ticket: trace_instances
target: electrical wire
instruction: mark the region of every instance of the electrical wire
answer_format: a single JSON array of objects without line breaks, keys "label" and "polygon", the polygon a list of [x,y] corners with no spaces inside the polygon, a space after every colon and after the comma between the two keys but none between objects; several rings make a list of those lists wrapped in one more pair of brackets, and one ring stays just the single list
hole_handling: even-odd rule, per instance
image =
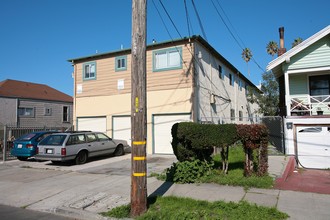
[{"label": "electrical wire", "polygon": [[[234,35],[233,33],[227,24],[224,19],[221,15],[213,0],[211,0],[212,4],[221,20],[226,27],[230,34],[241,49],[244,50],[246,47],[244,43],[236,32],[236,34],[241,41],[243,45],[242,47],[241,43],[238,40]],[[262,72],[266,72],[258,63],[254,57],[253,55],[251,58],[252,60]],[[225,13],[224,13],[227,19],[232,26],[233,28],[233,26],[230,21],[228,17],[227,17]],[[218,4],[222,10],[224,12],[224,11],[220,4],[218,0],[217,0]],[[234,27],[233,29],[235,30]]]},{"label": "electrical wire", "polygon": [[199,24],[200,27],[204,38],[205,38],[206,41],[208,41],[207,38],[203,25],[201,21],[201,19],[198,12],[196,7],[194,3],[194,0],[191,0],[192,4],[198,20]]},{"label": "electrical wire", "polygon": [[186,3],[186,0],[184,0],[184,4],[185,8],[186,17],[188,32],[188,36],[191,36],[190,29],[189,21],[189,17]]}]

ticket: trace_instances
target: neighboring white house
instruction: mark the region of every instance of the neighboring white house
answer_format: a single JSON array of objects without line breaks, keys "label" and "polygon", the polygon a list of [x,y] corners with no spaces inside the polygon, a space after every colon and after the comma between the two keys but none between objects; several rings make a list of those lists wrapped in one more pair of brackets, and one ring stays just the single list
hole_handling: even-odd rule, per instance
[{"label": "neighboring white house", "polygon": [[275,75],[278,80],[280,89],[280,103],[281,115],[285,117],[285,127],[286,153],[289,155],[295,155],[296,159],[300,166],[311,168],[322,168],[326,169],[330,168],[330,76],[330,26],[328,26],[269,63],[266,70],[271,70]]},{"label": "neighboring white house", "polygon": [[[247,86],[255,87],[246,77],[222,56],[200,36],[193,37],[158,43],[154,43],[147,46],[147,150],[148,154],[172,154],[171,139],[171,128],[174,123],[184,121],[192,121],[200,123],[249,123],[257,118],[254,114],[257,106],[248,103],[246,97]],[[76,129],[83,130],[93,130],[102,131],[115,138],[125,139],[131,144],[131,49],[123,49],[122,50],[76,58],[69,60],[74,68],[74,121]]]}]

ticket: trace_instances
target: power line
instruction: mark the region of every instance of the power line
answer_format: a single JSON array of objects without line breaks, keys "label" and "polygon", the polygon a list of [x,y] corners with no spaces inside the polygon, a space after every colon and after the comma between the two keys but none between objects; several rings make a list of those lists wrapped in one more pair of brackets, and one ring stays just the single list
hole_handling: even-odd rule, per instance
[{"label": "power line", "polygon": [[185,11],[186,13],[186,17],[188,32],[188,36],[191,36],[190,31],[189,19],[187,7],[186,2],[186,0],[184,0]]},{"label": "power line", "polygon": [[198,12],[196,7],[194,3],[194,0],[191,0],[192,4],[198,20],[199,24],[200,27],[202,32],[203,36],[207,42],[207,39],[205,31],[203,26]]},{"label": "power line", "polygon": [[[241,49],[241,50],[245,50],[243,49],[246,48],[246,47],[244,43],[237,33],[236,31],[236,34],[241,41],[243,45],[243,47],[241,44],[234,35],[227,24],[224,19],[221,15],[215,4],[213,0],[211,0],[212,3],[218,15],[223,23],[226,27],[230,34]],[[265,70],[261,67],[253,56],[252,55],[252,60],[262,72],[265,72]],[[226,15],[223,9],[218,1],[218,0],[217,1],[219,6],[224,13],[232,27],[233,27],[229,19]],[[233,29],[235,30],[234,27]]]},{"label": "power line", "polygon": [[161,1],[162,0],[159,0],[159,1],[165,12],[170,20],[172,24],[176,30],[180,37],[181,38],[183,38],[178,30],[171,17],[167,11],[165,7]]}]

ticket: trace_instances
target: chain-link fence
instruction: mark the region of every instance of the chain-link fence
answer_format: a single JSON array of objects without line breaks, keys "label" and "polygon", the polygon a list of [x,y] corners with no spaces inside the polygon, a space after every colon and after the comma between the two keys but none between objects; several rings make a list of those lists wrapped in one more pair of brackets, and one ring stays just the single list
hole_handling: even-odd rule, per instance
[{"label": "chain-link fence", "polygon": [[17,158],[13,156],[10,153],[13,146],[13,142],[18,138],[24,135],[32,132],[41,131],[62,131],[71,130],[72,126],[65,127],[24,127],[8,126],[4,126],[0,127],[0,161],[3,161],[15,159]]}]

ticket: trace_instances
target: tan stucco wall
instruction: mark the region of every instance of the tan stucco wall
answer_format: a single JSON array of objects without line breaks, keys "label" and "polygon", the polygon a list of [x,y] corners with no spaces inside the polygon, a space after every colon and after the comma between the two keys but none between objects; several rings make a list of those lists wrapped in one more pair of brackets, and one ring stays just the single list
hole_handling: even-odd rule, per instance
[{"label": "tan stucco wall", "polygon": [[[184,89],[167,90],[148,92],[147,95],[147,153],[152,154],[152,114],[184,113],[188,113],[192,112],[192,102],[193,98],[191,96],[192,92],[192,88],[182,88]],[[107,116],[107,135],[112,136],[112,115],[131,115],[131,94],[122,94],[120,95],[89,97],[76,98],[75,102],[76,106],[76,112],[74,122],[76,125],[76,117],[84,117]]]}]

